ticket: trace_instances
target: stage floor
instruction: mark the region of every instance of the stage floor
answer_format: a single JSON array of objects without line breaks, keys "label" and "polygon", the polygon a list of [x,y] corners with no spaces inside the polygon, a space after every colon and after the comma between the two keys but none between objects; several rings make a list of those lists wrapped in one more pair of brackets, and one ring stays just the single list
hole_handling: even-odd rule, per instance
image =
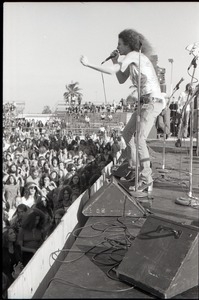
[{"label": "stage floor", "polygon": [[[144,290],[130,284],[125,283],[118,279],[115,271],[127,252],[126,244],[121,242],[126,237],[130,238],[132,245],[134,240],[147,220],[147,216],[137,217],[131,217],[123,215],[119,216],[104,216],[89,216],[86,225],[80,230],[73,233],[77,236],[76,240],[56,274],[50,283],[42,298],[47,299],[94,298],[106,298],[157,299],[157,297]],[[199,209],[193,207],[176,204],[175,200],[180,197],[187,198],[190,190],[190,179],[189,170],[190,164],[188,144],[180,148],[175,148],[174,141],[168,141],[165,159],[165,168],[168,172],[162,172],[162,141],[150,141],[149,144],[153,165],[154,183],[153,191],[144,198],[135,198],[147,211],[151,215],[166,219],[172,222],[176,222],[184,226],[188,225],[199,231]],[[193,174],[192,179],[192,195],[199,198],[199,159],[195,156],[193,160],[192,170]],[[199,294],[198,285],[173,297],[173,299],[199,299]],[[122,183],[127,190],[129,183]],[[179,255],[179,253],[173,253],[173,258],[175,261],[175,255]],[[116,200],[113,198],[113,207]]]}]

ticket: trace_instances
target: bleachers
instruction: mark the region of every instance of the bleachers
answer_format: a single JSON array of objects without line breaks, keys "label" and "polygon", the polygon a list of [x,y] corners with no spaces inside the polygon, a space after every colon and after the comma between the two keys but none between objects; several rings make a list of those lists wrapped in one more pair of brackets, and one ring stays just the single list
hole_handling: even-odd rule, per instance
[{"label": "bleachers", "polygon": [[[126,123],[127,115],[127,113],[123,112],[117,112],[112,114],[112,120],[109,120],[107,116],[108,115],[106,112],[106,117],[103,121],[101,118],[101,113],[90,113],[90,112],[86,114],[89,116],[91,125],[97,124],[104,125],[110,125],[114,124],[114,125],[118,124],[118,126],[120,122]],[[74,127],[78,127],[78,124],[79,126],[81,122],[81,126],[85,127],[84,126],[83,124],[86,124],[84,117],[80,116],[78,120],[75,115],[75,114],[68,115],[70,114],[66,113],[64,114],[66,115],[60,114],[59,116],[63,118],[65,120],[66,124],[73,124]],[[76,124],[77,126],[75,126]]]}]

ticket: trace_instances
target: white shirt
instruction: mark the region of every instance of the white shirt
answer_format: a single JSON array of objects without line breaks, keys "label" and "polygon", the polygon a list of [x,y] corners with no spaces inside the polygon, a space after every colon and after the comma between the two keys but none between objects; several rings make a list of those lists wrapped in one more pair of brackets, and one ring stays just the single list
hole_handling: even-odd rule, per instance
[{"label": "white shirt", "polygon": [[141,77],[140,84],[141,82],[140,91],[141,96],[149,94],[151,94],[151,96],[156,98],[163,99],[161,92],[160,85],[154,68],[151,61],[150,62],[149,58],[142,53],[140,55],[137,51],[133,51],[128,53],[120,63],[121,65],[121,71],[124,72],[129,65],[130,73],[130,77],[134,86],[138,88],[139,68],[139,55],[140,57],[140,67]]},{"label": "white shirt", "polygon": [[23,198],[22,196],[21,201],[20,201],[17,203],[17,207],[19,204],[24,204],[29,207],[33,207],[31,206],[35,204],[35,200],[34,197],[29,197],[27,200],[24,196]]}]

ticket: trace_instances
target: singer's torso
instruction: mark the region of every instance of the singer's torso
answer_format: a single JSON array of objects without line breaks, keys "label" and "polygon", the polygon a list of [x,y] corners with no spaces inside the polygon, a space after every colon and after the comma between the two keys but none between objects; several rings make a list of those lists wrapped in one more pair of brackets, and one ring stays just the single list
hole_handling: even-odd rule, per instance
[{"label": "singer's torso", "polygon": [[130,78],[132,82],[135,87],[138,87],[139,73],[139,54],[140,56],[140,71],[141,75],[140,86],[140,94],[141,96],[150,94],[151,97],[162,99],[163,98],[161,94],[160,85],[154,68],[151,62],[144,54],[140,54],[135,51],[131,51],[133,52],[128,53],[124,59],[125,63],[129,63]]}]

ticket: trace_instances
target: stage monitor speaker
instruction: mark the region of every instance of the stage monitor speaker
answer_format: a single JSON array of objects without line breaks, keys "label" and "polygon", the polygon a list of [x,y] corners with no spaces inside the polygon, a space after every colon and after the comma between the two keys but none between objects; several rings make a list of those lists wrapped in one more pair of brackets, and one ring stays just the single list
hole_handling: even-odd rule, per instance
[{"label": "stage monitor speaker", "polygon": [[156,216],[149,215],[146,220],[138,235],[130,247],[117,270],[117,274],[120,280],[128,282],[152,294],[165,299],[173,297],[198,285],[198,241],[199,229],[189,225],[185,225]]},{"label": "stage monitor speaker", "polygon": [[116,179],[112,177],[109,183],[104,183],[104,185],[93,195],[88,200],[84,207],[82,212],[86,216],[125,216],[142,217],[146,215],[147,211],[143,208],[141,204],[135,200],[129,192],[120,186]]},{"label": "stage monitor speaker", "polygon": [[129,165],[128,161],[126,161],[122,163],[117,169],[118,170],[112,171],[112,175],[118,178],[124,177],[128,177],[126,176],[130,175],[131,171],[128,167]]}]

